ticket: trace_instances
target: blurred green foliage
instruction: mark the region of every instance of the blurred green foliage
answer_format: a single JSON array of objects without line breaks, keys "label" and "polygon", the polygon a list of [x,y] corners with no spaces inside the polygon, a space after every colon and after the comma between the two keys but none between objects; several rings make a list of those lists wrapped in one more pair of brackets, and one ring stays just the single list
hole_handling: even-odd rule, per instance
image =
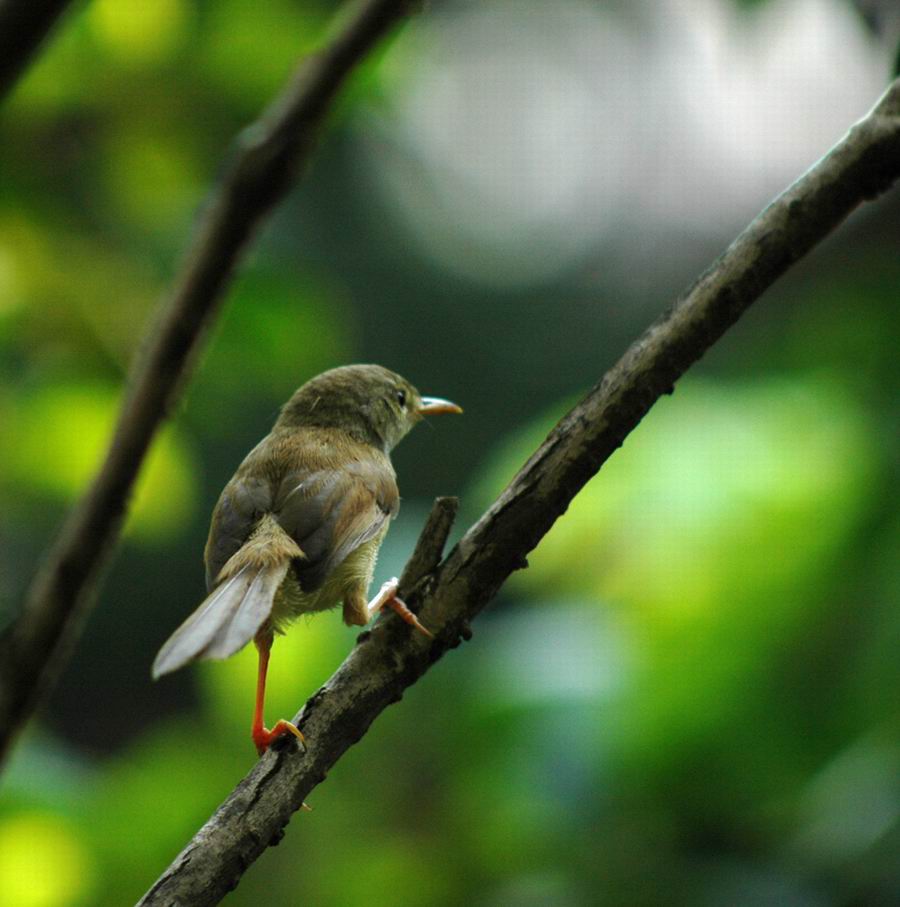
[{"label": "blurred green foliage", "polygon": [[[900,903],[900,524],[896,512],[896,400],[897,203],[890,200],[847,228],[781,283],[643,423],[589,485],[476,627],[474,641],[446,659],[342,759],[280,844],[252,867],[227,903],[562,905],[721,904],[854,905]],[[413,57],[400,66],[389,47],[366,65],[343,98],[305,183],[278,215],[237,279],[188,391],[145,465],[119,555],[72,665],[14,754],[0,795],[0,903],[26,907],[118,905],[137,899],[254,761],[248,733],[255,667],[252,651],[150,685],[153,652],[203,595],[200,561],[208,514],[224,482],[297,384],[324,368],[350,361],[381,361],[467,408],[458,424],[419,429],[396,453],[404,507],[386,543],[377,581],[401,569],[433,494],[461,493],[465,522],[479,514],[567,406],[705,261],[706,248],[686,255],[676,272],[636,285],[598,251],[588,286],[582,269],[511,293],[448,273],[415,244],[376,188],[365,156],[392,154],[383,126],[371,125],[392,86],[417,79]],[[268,3],[96,0],[70,17],[0,115],[0,618],[8,622],[57,523],[90,479],[109,435],[125,375],[232,136],[247,124],[322,33],[334,3]],[[301,623],[273,649],[268,717],[289,716],[337,667],[356,636],[332,614]]]}]

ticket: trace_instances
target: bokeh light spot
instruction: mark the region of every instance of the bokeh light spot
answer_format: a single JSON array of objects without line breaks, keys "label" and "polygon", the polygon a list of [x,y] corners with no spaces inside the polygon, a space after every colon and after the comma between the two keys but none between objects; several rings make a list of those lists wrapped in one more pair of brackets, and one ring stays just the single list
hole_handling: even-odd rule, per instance
[{"label": "bokeh light spot", "polygon": [[92,885],[93,871],[87,854],[71,828],[60,818],[49,814],[25,813],[8,818],[0,824],[0,887],[3,903],[20,907],[54,907],[76,903],[88,894]]},{"label": "bokeh light spot", "polygon": [[[97,468],[108,443],[118,406],[118,398],[113,388],[86,384],[48,387],[24,401],[15,422],[14,443],[0,445],[0,459],[9,475],[23,487],[66,502],[74,501],[85,489]],[[192,463],[187,447],[174,428],[168,427],[161,432],[151,450],[137,483],[127,529],[145,540],[164,536],[183,523],[195,504]]]},{"label": "bokeh light spot", "polygon": [[108,48],[111,53],[122,60],[138,65],[155,63],[169,56],[180,44],[184,37],[187,24],[187,8],[182,0],[156,0],[152,3],[135,4],[126,0],[97,0],[90,7],[90,21],[96,35]]}]

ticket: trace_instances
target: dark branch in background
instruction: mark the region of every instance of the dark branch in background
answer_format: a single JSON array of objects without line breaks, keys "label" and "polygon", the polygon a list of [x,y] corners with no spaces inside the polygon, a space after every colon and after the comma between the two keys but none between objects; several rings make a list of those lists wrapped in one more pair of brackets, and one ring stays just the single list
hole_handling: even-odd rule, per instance
[{"label": "dark branch in background", "polygon": [[209,200],[161,318],[149,336],[135,368],[106,459],[87,494],[71,514],[30,589],[22,614],[0,639],[0,759],[8,750],[11,740],[59,672],[73,646],[91,603],[91,594],[119,532],[132,485],[156,431],[172,405],[190,369],[242,253],[272,206],[286,194],[297,172],[309,156],[318,127],[339,88],[356,63],[411,9],[411,0],[367,0],[355,12],[323,51],[309,58],[262,118],[238,137],[230,166]]},{"label": "dark branch in background", "polygon": [[33,55],[72,0],[0,0],[0,98],[4,98],[27,67]]},{"label": "dark branch in background", "polygon": [[675,382],[785,270],[837,226],[858,204],[887,190],[900,176],[900,79],[869,114],[834,149],[769,206],[674,305],[669,312],[647,330],[581,402],[565,415],[488,511],[467,533],[443,562],[422,574],[446,540],[453,504],[447,499],[437,501],[399,589],[437,636],[433,641],[412,633],[398,618],[386,615],[360,637],[356,646],[332,678],[309,700],[297,718],[309,745],[303,754],[293,744],[266,754],[194,837],[139,904],[144,906],[180,904],[213,905],[235,886],[246,869],[268,846],[279,841],[291,816],[339,758],[365,732],[376,717],[448,650],[470,636],[469,625],[513,571],[526,566],[526,557],[584,485],[619,446],[660,396],[672,392]]}]

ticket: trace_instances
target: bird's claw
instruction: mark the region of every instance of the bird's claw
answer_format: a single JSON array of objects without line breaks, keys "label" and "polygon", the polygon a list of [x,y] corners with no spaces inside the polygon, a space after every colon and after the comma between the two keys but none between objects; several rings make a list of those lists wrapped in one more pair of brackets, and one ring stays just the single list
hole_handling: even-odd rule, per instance
[{"label": "bird's claw", "polygon": [[301,731],[292,723],[282,719],[277,722],[271,730],[264,727],[254,728],[252,736],[259,756],[263,755],[275,740],[285,735],[290,734],[296,737],[302,747],[306,747],[305,738]]},{"label": "bird's claw", "polygon": [[370,619],[386,607],[390,608],[407,623],[430,638],[434,638],[433,634],[419,621],[417,617],[397,595],[399,583],[395,577],[382,584],[379,592],[369,605],[369,613]]}]

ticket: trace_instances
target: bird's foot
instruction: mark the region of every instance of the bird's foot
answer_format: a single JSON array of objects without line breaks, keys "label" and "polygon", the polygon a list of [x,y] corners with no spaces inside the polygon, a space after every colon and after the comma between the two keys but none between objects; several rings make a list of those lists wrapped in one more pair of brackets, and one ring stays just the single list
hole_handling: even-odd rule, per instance
[{"label": "bird's foot", "polygon": [[368,606],[370,619],[386,607],[390,608],[406,622],[430,638],[434,635],[419,621],[417,617],[397,595],[399,583],[395,577],[381,585],[380,591]]},{"label": "bird's foot", "polygon": [[301,745],[305,746],[305,738],[301,731],[291,722],[284,720],[279,720],[270,731],[262,725],[252,728],[252,738],[260,757],[264,754],[274,740],[286,734],[291,734],[297,738]]}]

